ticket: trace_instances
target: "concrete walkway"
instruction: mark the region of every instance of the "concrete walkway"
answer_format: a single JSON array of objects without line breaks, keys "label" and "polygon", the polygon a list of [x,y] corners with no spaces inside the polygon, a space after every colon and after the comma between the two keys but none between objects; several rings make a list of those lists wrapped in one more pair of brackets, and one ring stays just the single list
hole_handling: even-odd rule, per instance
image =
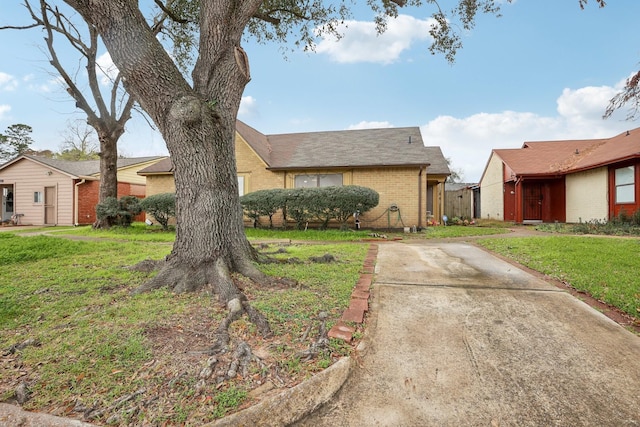
[{"label": "concrete walkway", "polygon": [[568,294],[468,243],[386,243],[379,246],[375,285],[364,353],[339,393],[315,413],[295,425],[304,426],[640,426],[640,338]]}]

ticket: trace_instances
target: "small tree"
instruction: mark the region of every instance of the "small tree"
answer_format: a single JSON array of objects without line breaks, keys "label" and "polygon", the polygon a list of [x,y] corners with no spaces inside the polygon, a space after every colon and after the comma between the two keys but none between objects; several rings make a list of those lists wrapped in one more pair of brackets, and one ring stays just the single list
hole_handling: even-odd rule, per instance
[{"label": "small tree", "polygon": [[0,160],[9,160],[22,154],[28,152],[33,141],[30,135],[33,129],[30,126],[23,124],[14,124],[7,128],[4,134],[0,134]]},{"label": "small tree", "polygon": [[76,161],[87,160],[97,160],[100,158],[99,153],[99,144],[95,138],[95,130],[79,120],[69,124],[69,127],[63,135],[64,140],[60,147],[60,152],[55,157],[59,159]]},{"label": "small tree", "polygon": [[160,194],[152,195],[147,197],[140,202],[140,208],[148,214],[152,215],[158,223],[162,226],[163,230],[168,230],[168,227],[170,218],[175,217],[175,193],[162,193]]}]

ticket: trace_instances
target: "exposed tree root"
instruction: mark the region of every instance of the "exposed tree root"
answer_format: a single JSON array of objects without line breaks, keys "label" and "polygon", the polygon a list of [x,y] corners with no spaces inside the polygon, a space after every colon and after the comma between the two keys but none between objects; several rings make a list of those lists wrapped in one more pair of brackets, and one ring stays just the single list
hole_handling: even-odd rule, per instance
[{"label": "exposed tree root", "polygon": [[[302,361],[308,361],[316,357],[320,354],[326,351],[329,351],[329,339],[327,335],[326,321],[329,315],[325,312],[320,312],[317,319],[319,322],[317,338],[312,343],[308,349],[295,355]],[[302,336],[300,341],[305,341],[307,338],[313,327],[313,322],[312,322]]]}]

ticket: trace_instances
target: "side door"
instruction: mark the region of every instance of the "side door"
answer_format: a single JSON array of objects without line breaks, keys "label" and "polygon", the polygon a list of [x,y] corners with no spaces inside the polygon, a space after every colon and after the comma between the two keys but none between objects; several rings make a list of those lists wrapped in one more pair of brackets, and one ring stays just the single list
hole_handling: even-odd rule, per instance
[{"label": "side door", "polygon": [[56,186],[50,187],[45,187],[44,202],[44,210],[45,208],[44,216],[44,221],[45,225],[57,225],[56,211],[57,213],[56,204]]}]

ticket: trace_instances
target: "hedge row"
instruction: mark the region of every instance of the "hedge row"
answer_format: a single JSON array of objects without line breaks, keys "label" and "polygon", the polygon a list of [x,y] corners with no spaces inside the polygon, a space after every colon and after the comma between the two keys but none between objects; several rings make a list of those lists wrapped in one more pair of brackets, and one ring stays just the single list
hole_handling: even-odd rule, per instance
[{"label": "hedge row", "polygon": [[261,190],[244,195],[240,199],[245,215],[253,220],[256,225],[260,225],[260,217],[269,217],[269,227],[273,228],[273,216],[278,212],[282,212],[285,224],[289,218],[295,222],[298,229],[304,229],[309,222],[317,221],[321,223],[321,228],[326,228],[330,220],[336,219],[340,224],[341,229],[346,229],[348,220],[355,212],[364,213],[378,205],[379,197],[377,192],[369,188],[358,186],[333,186],[329,187]]}]

